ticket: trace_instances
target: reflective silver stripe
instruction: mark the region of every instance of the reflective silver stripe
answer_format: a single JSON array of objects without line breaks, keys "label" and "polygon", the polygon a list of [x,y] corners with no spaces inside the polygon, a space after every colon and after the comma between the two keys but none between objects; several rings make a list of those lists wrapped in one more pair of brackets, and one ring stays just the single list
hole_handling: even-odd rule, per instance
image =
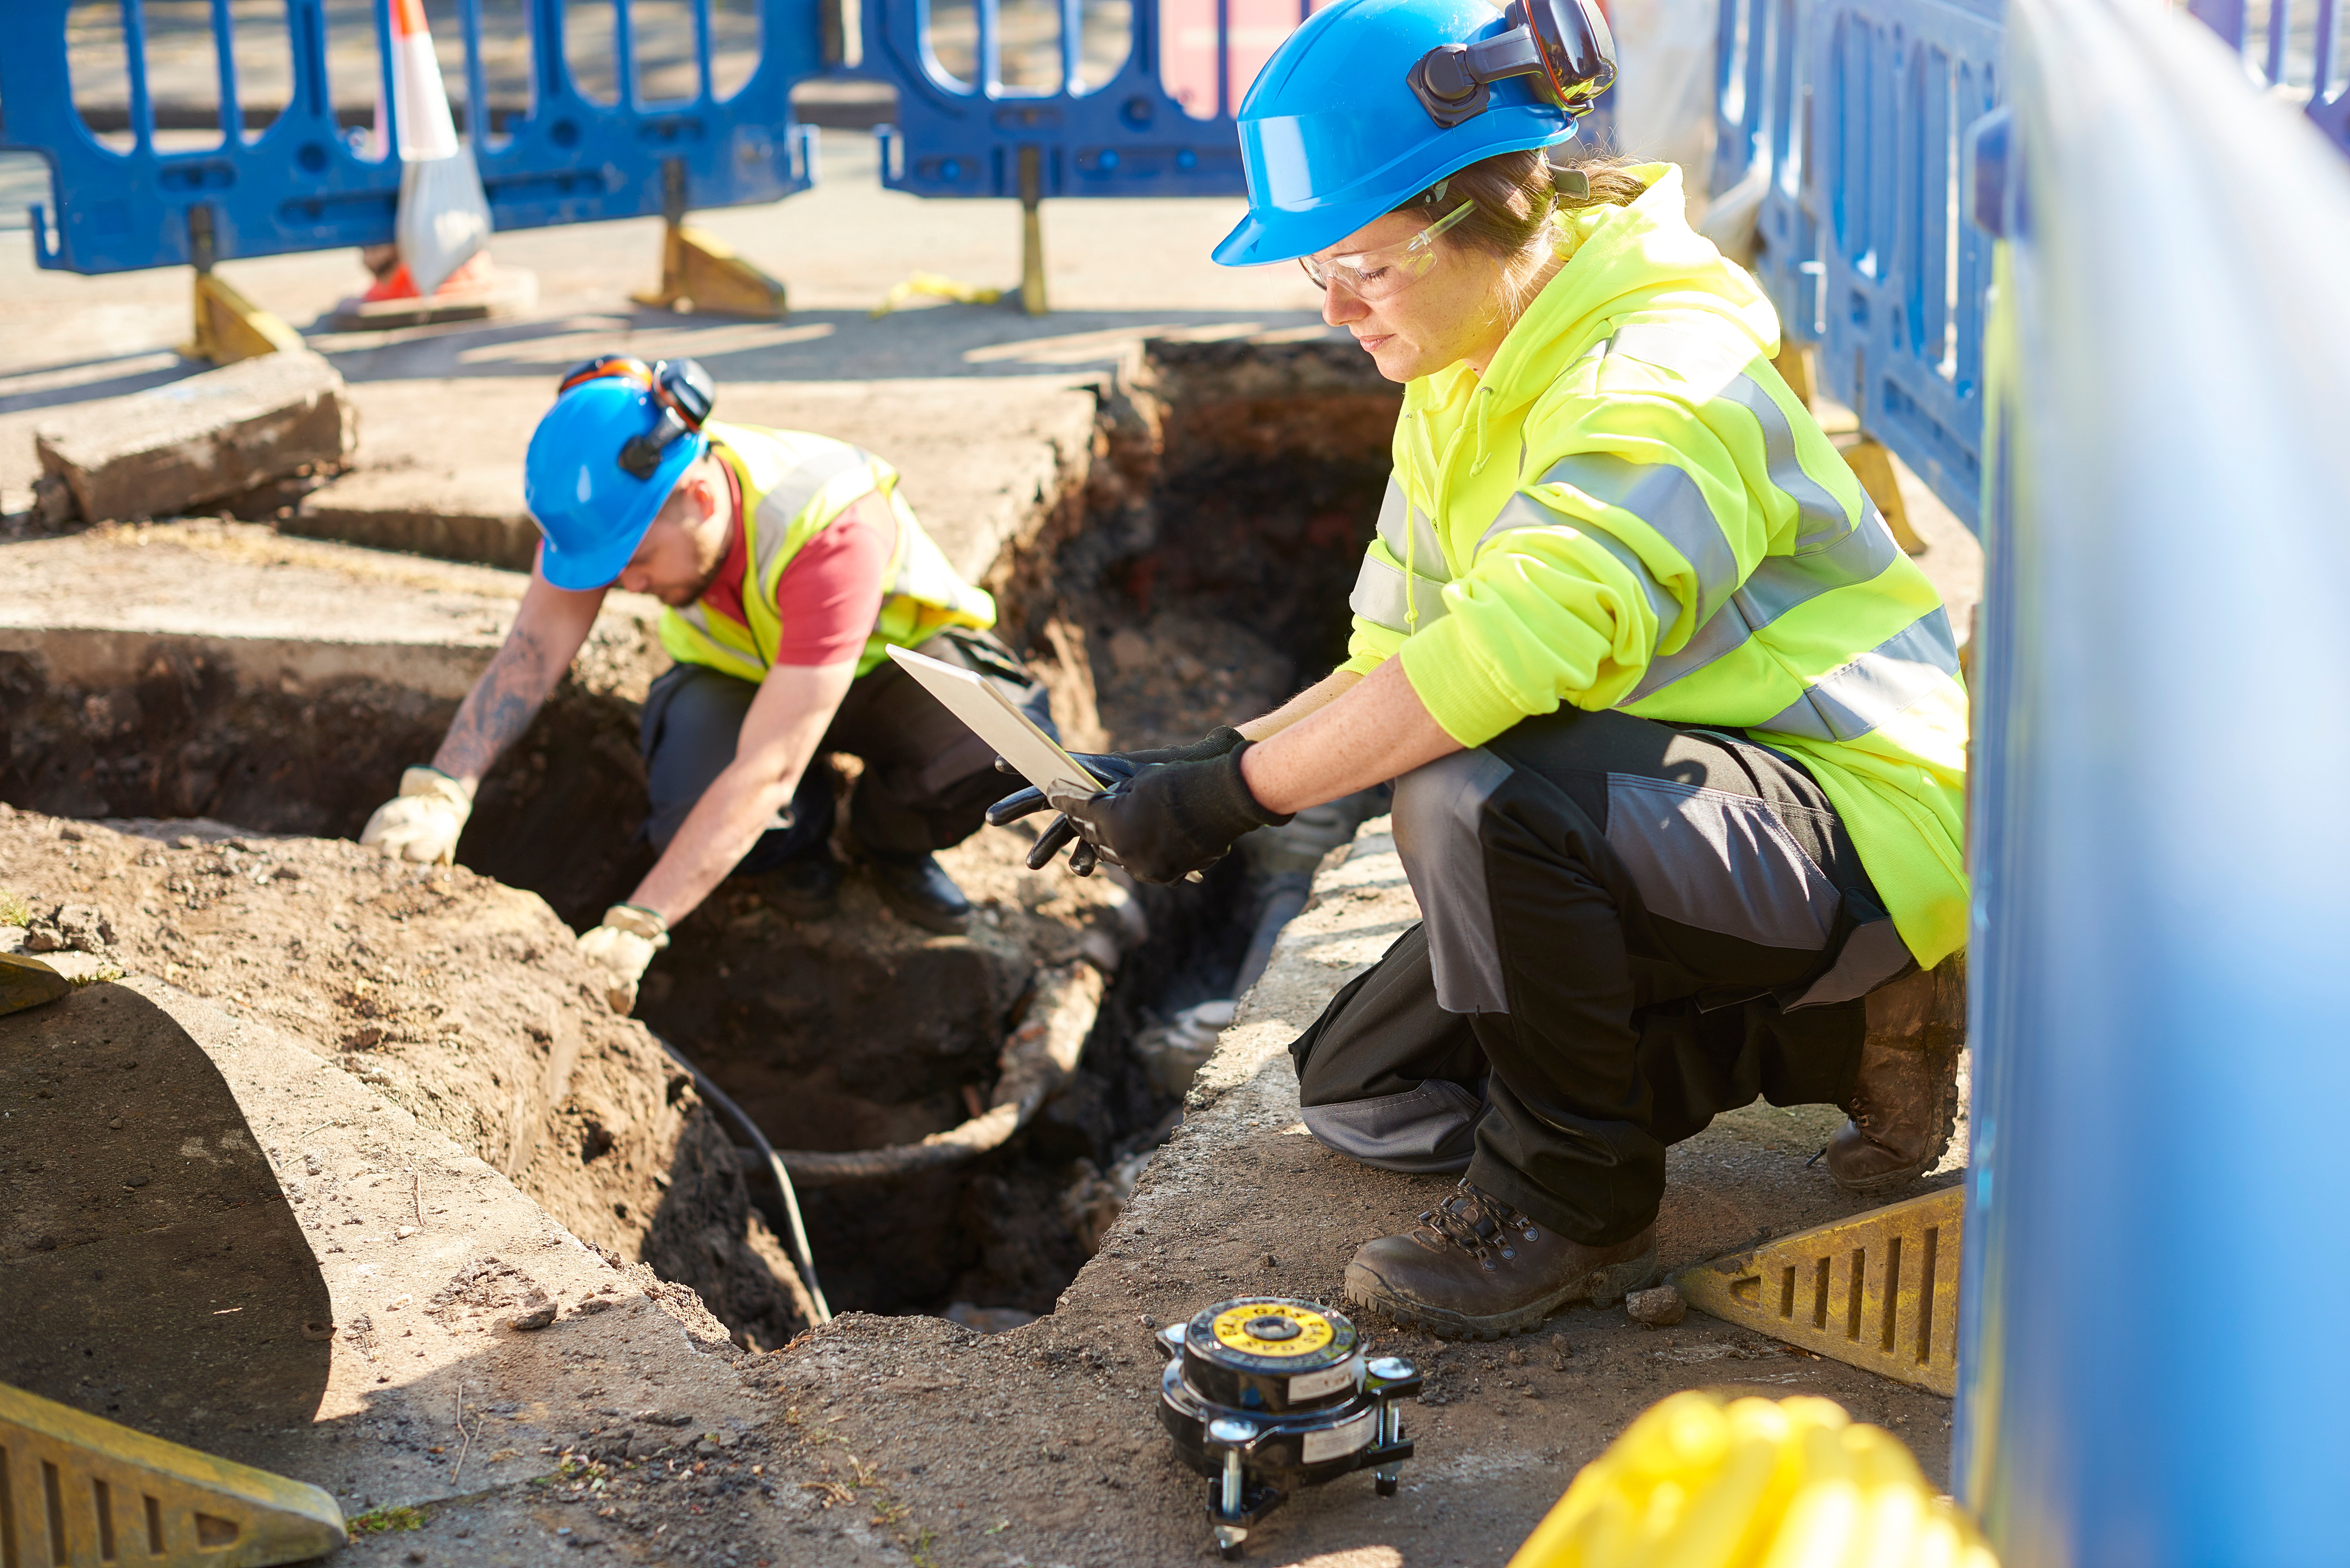
[{"label": "reflective silver stripe", "polygon": [[1797,455],[1794,430],[1784,411],[1760,382],[1744,372],[1745,359],[1732,359],[1733,350],[1693,333],[1659,323],[1628,323],[1609,340],[1609,353],[1624,353],[1684,376],[1702,388],[1705,381],[1720,379],[1711,394],[1743,407],[1756,419],[1763,438],[1768,480],[1797,504],[1801,521],[1794,549],[1798,554],[1833,545],[1852,531],[1856,524],[1842,504],[1804,469]]},{"label": "reflective silver stripe", "polygon": [[[1627,511],[1645,523],[1691,564],[1696,578],[1695,621],[1701,626],[1739,586],[1741,570],[1730,541],[1691,476],[1673,463],[1637,464],[1609,453],[1584,452],[1565,457],[1543,475],[1542,482],[1567,484],[1602,504]],[[1479,543],[1480,553],[1494,533],[1491,528]],[[1670,625],[1678,617],[1667,617],[1659,624]]]},{"label": "reflective silver stripe", "polygon": [[[1409,635],[1415,628],[1409,621],[1404,571],[1367,554],[1349,599],[1350,609],[1364,619],[1398,633]],[[1442,583],[1421,577],[1421,589],[1416,596],[1419,613],[1418,628],[1426,628],[1450,612],[1441,596]]]},{"label": "reflective silver stripe", "polygon": [[1766,556],[1736,596],[1747,614],[1749,624],[1759,629],[1804,603],[1836,588],[1876,580],[1899,558],[1899,552],[1887,526],[1871,505],[1866,509],[1862,524],[1825,549],[1783,556]]},{"label": "reflective silver stripe", "polygon": [[1754,633],[1799,607],[1835,589],[1876,580],[1899,558],[1899,550],[1882,517],[1864,496],[1861,524],[1826,548],[1805,555],[1765,557],[1723,610],[1694,633],[1681,649],[1654,659],[1642,680],[1620,705],[1635,703],[1739,648]]},{"label": "reflective silver stripe", "polygon": [[1505,532],[1523,528],[1568,528],[1617,559],[1647,597],[1656,618],[1659,636],[1677,623],[1680,606],[1632,549],[1600,528],[1584,525],[1580,521],[1549,510],[1522,493],[1513,494],[1479,541],[1479,550]]},{"label": "reflective silver stripe", "polygon": [[1410,561],[1412,570],[1421,577],[1440,583],[1452,580],[1430,517],[1411,505],[1400,485],[1391,477],[1378,521],[1378,534],[1398,562]]},{"label": "reflective silver stripe", "polygon": [[872,466],[876,460],[866,451],[843,442],[826,441],[827,449],[800,462],[765,493],[756,511],[756,556],[760,578],[795,521],[826,486],[845,473]]},{"label": "reflective silver stripe", "polygon": [[1945,610],[1939,607],[1886,641],[1814,683],[1802,700],[1752,728],[1830,742],[1850,741],[1865,735],[1922,699],[1958,670],[1957,651]]}]

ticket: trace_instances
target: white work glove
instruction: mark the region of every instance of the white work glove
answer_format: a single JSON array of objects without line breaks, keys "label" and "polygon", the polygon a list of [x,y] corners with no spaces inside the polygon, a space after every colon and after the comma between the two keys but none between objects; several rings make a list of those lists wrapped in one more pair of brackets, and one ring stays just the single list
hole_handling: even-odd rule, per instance
[{"label": "white work glove", "polygon": [[472,801],[458,781],[434,768],[421,765],[405,770],[397,797],[375,810],[359,837],[360,845],[379,849],[389,857],[423,863],[452,864],[456,843],[470,815]]},{"label": "white work glove", "polygon": [[626,1016],[632,1011],[639,981],[655,952],[671,945],[664,919],[658,912],[639,906],[619,904],[608,909],[602,924],[577,939],[580,956],[602,971],[607,1002],[616,1014]]}]

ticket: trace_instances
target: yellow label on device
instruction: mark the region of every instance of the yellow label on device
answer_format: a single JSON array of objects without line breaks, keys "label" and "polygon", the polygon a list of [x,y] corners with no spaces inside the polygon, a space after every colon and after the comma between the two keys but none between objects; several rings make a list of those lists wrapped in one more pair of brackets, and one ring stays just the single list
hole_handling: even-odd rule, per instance
[{"label": "yellow label on device", "polygon": [[1335,1334],[1326,1317],[1308,1308],[1280,1303],[1253,1303],[1229,1308],[1215,1318],[1211,1330],[1219,1343],[1233,1350],[1253,1355],[1285,1357],[1307,1355],[1329,1345]]}]

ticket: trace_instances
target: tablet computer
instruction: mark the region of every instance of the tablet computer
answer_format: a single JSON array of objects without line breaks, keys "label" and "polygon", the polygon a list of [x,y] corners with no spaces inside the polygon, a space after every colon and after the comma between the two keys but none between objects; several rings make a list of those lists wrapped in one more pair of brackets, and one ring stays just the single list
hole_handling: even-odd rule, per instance
[{"label": "tablet computer", "polygon": [[1048,791],[1056,784],[1096,794],[1107,787],[1076,762],[1064,748],[984,678],[970,670],[893,645],[887,649],[889,658],[924,687],[1033,784]]}]

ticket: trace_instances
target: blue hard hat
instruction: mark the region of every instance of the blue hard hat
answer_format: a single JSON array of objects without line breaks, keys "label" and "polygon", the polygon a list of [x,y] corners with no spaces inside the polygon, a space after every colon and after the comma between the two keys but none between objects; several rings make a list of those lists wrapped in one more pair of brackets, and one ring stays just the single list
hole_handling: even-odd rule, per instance
[{"label": "blue hard hat", "polygon": [[[1505,15],[1485,0],[1339,0],[1300,25],[1260,71],[1240,108],[1238,128],[1250,200],[1250,212],[1211,253],[1215,263],[1237,266],[1288,260],[1322,249],[1402,206],[1448,175],[1495,154],[1550,146],[1575,137],[1575,116],[1614,79],[1613,44],[1596,5],[1573,0],[1518,0]],[[1450,114],[1424,80],[1429,65],[1450,67],[1439,84],[1461,109]]]},{"label": "blue hard hat", "polygon": [[618,579],[683,472],[707,450],[707,438],[696,429],[670,441],[649,475],[641,478],[623,466],[620,454],[633,438],[644,437],[660,426],[664,411],[647,383],[628,376],[608,375],[569,386],[540,421],[527,446],[525,474],[525,505],[544,535],[541,572],[553,586],[575,591],[605,587]]}]

